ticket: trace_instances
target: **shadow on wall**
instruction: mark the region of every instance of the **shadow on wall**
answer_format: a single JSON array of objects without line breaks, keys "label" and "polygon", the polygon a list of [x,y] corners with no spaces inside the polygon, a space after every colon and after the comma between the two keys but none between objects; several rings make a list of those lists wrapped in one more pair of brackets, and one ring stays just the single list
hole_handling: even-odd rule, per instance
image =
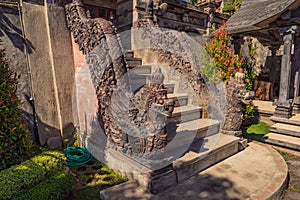
[{"label": "shadow on wall", "polygon": [[[11,41],[15,48],[18,48],[20,51],[25,52],[25,47],[29,54],[33,52],[35,50],[32,44],[29,40],[25,39],[24,39],[23,35],[22,30],[15,25],[6,15],[7,14],[19,15],[18,10],[14,8],[10,9],[2,9],[2,7],[0,7],[1,8],[0,15],[0,37],[5,37],[5,36]],[[21,23],[21,18],[17,23],[17,24]]]},{"label": "shadow on wall", "polygon": [[[56,128],[45,123],[35,114],[29,113],[25,111],[23,111],[23,119],[27,127],[31,134],[30,137],[33,140],[43,145],[47,144],[50,149],[58,149],[64,146],[64,140],[69,138],[72,133],[74,129],[74,125],[73,123],[69,123],[63,126],[63,133],[64,138],[61,137],[59,129]],[[30,106],[31,104],[33,111],[34,109],[33,105],[30,101]],[[73,137],[73,141],[74,143],[74,139]]]}]

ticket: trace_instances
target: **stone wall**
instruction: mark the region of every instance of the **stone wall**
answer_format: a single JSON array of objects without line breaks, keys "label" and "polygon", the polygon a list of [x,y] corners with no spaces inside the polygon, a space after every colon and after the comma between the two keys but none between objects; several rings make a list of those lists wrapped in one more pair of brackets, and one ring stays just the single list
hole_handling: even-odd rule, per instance
[{"label": "stone wall", "polygon": [[[47,144],[53,148],[61,147],[62,140],[69,137],[73,129],[72,100],[72,95],[74,84],[74,67],[71,40],[70,34],[65,23],[64,7],[52,6],[47,7],[42,5],[27,3],[24,2],[22,6],[22,16],[24,27],[24,32],[26,39],[22,39],[22,31],[20,19],[16,9],[8,8],[1,8],[0,14],[1,16],[1,27],[0,31],[3,42],[1,46],[7,48],[7,55],[10,65],[14,66],[17,72],[21,74],[20,87],[20,96],[23,103],[23,109],[28,115],[32,126],[32,108],[28,99],[33,97],[38,127],[39,140],[42,145]],[[28,68],[26,63],[28,54]],[[32,85],[32,96],[30,90]],[[27,49],[24,48],[26,43]]]},{"label": "stone wall", "polygon": [[33,84],[33,89],[35,104],[36,112],[38,120],[38,130],[41,144],[46,144],[49,137],[60,137],[60,127],[58,113],[57,101],[55,95],[55,89],[53,79],[52,62],[50,56],[50,47],[48,35],[47,31],[48,27],[47,26],[45,10],[44,6],[40,6],[31,4],[23,3],[24,15],[24,27],[26,36],[32,45],[33,51],[29,55],[29,60],[31,69]]},{"label": "stone wall", "polygon": [[51,46],[53,57],[53,63],[55,72],[58,97],[60,107],[61,123],[62,127],[63,139],[68,138],[73,129],[72,101],[72,97],[74,86],[74,67],[72,47],[70,33],[66,26],[65,19],[65,13],[63,7],[53,6],[48,6],[48,12],[50,36]]}]

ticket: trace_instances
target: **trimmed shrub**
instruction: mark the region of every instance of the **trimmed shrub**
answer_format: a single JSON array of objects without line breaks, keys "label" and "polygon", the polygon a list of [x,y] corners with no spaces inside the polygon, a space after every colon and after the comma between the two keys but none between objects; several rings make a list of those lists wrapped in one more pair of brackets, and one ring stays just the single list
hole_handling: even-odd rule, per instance
[{"label": "trimmed shrub", "polygon": [[11,199],[15,195],[20,194],[46,177],[52,175],[58,171],[61,171],[65,165],[65,156],[61,152],[51,151],[47,151],[30,159],[25,161],[18,165],[13,166],[7,169],[0,171],[0,199]]},{"label": "trimmed shrub", "polygon": [[26,193],[23,193],[11,199],[15,200],[46,200],[57,200],[65,198],[70,192],[74,189],[76,180],[74,176],[72,174],[65,172],[59,172],[54,175],[44,180],[38,184],[31,188],[26,191]]},{"label": "trimmed shrub", "polygon": [[30,133],[25,127],[22,120],[22,115],[21,104],[16,94],[18,81],[18,76],[10,69],[5,61],[4,57],[5,53],[4,50],[0,50],[0,170],[7,168],[12,165],[17,163],[21,161],[24,156],[26,156],[31,145],[30,137]]}]

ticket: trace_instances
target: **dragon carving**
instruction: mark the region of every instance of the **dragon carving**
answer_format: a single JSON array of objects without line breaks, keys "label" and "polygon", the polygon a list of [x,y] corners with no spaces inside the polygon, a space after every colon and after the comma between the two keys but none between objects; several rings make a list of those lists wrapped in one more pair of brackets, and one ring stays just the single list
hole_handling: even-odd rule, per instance
[{"label": "dragon carving", "polygon": [[82,5],[81,0],[73,0],[73,2],[65,6],[68,27],[71,32],[75,42],[79,45],[79,48],[86,57],[86,62],[89,66],[93,83],[98,101],[98,120],[106,134],[109,146],[125,153],[132,155],[143,156],[150,155],[157,150],[163,150],[167,143],[167,131],[166,127],[167,121],[167,117],[172,114],[174,103],[167,98],[167,92],[163,84],[164,76],[158,68],[152,76],[150,82],[143,87],[138,93],[133,94],[129,85],[128,70],[124,56],[122,51],[122,47],[115,28],[109,21],[100,18],[96,19],[92,19]]},{"label": "dragon carving", "polygon": [[235,77],[230,79],[230,81],[226,82],[225,88],[227,104],[225,110],[225,122],[223,127],[222,130],[223,133],[239,136],[242,134],[241,127],[243,119],[243,110],[244,112],[243,104],[249,104],[254,97],[254,92],[247,92],[246,87],[244,82],[245,74],[243,74],[240,69],[240,71],[236,73]]}]

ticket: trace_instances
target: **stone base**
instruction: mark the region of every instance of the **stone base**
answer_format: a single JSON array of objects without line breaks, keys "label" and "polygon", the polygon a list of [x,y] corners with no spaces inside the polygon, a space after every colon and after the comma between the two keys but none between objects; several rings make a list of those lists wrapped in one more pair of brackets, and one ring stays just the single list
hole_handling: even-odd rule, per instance
[{"label": "stone base", "polygon": [[205,143],[202,147],[194,148],[189,151],[179,158],[175,160],[169,165],[156,170],[151,169],[119,152],[110,149],[106,151],[105,161],[110,167],[119,171],[131,181],[135,180],[141,188],[142,187],[146,191],[155,194],[165,191],[165,190],[178,184],[209,167],[226,158],[238,152],[239,150],[239,138],[233,136],[222,134],[215,134],[204,139]]},{"label": "stone base", "polygon": [[274,117],[285,118],[289,119],[292,115],[292,109],[291,102],[287,101],[285,102],[279,102],[277,103],[277,107],[275,108]]},{"label": "stone base", "polygon": [[299,114],[300,112],[300,97],[296,97],[293,102],[293,109],[292,113],[295,114]]}]

